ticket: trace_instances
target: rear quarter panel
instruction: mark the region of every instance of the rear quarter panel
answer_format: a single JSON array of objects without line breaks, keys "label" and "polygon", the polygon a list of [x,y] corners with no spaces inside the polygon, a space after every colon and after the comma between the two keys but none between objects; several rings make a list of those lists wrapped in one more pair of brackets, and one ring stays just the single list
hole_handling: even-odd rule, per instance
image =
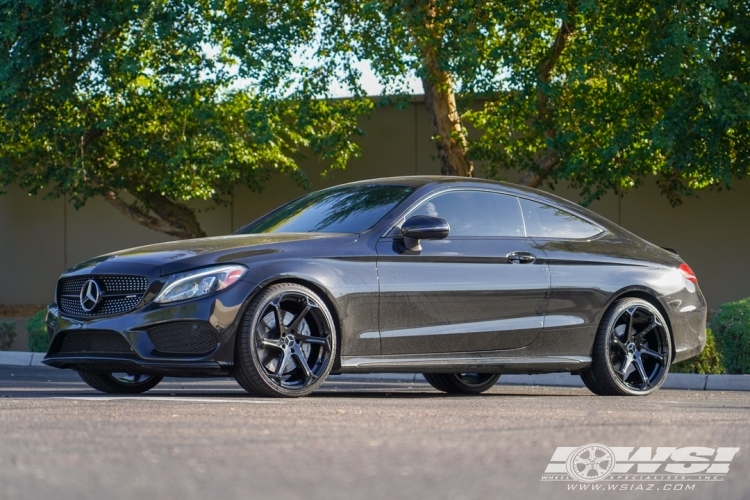
[{"label": "rear quarter panel", "polygon": [[551,284],[544,333],[538,341],[542,344],[548,343],[548,349],[576,350],[564,354],[589,354],[598,327],[603,315],[615,300],[624,296],[647,296],[657,301],[671,326],[677,361],[700,351],[705,343],[705,301],[698,287],[684,278],[677,268],[681,262],[679,258],[639,238],[611,232],[595,239],[585,241],[535,240],[547,255],[550,268]]}]

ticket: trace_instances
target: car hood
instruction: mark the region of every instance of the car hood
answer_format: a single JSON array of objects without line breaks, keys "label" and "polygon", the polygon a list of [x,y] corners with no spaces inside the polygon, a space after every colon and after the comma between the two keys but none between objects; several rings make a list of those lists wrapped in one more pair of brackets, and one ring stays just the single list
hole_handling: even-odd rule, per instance
[{"label": "car hood", "polygon": [[295,250],[312,245],[317,247],[322,243],[345,245],[355,242],[359,235],[332,233],[265,233],[267,234],[234,235],[168,242],[127,249],[100,256],[81,263],[67,270],[64,275],[123,273],[143,274],[152,276],[170,274],[197,267],[231,262],[235,263],[262,256]]}]

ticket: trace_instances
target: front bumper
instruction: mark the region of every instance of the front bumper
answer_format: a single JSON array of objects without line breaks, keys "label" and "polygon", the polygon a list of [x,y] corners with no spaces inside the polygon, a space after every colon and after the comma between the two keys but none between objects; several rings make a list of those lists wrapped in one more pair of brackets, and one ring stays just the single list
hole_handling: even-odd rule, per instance
[{"label": "front bumper", "polygon": [[[48,366],[104,373],[121,372],[177,376],[219,376],[229,374],[233,365],[235,338],[247,299],[254,292],[255,284],[240,281],[235,286],[211,295],[173,304],[159,304],[151,303],[128,313],[113,316],[77,318],[64,315],[54,303],[49,305],[46,321],[51,337],[49,350],[43,361]],[[194,325],[206,325],[205,330],[216,338],[216,346],[203,352],[195,353],[165,350],[153,336],[156,327]],[[116,339],[117,348],[97,349],[97,335]],[[75,334],[86,340],[78,343],[72,353],[66,342],[66,337]],[[172,333],[171,341],[180,344]]]}]

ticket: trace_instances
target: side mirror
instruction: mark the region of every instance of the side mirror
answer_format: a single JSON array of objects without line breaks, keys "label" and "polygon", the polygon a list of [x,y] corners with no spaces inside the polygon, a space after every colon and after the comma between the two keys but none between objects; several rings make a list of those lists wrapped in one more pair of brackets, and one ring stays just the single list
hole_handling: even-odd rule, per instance
[{"label": "side mirror", "polygon": [[412,251],[421,251],[422,249],[419,240],[424,239],[441,239],[445,238],[449,235],[450,229],[448,222],[443,219],[430,216],[419,215],[408,218],[401,226],[401,230],[406,248]]}]

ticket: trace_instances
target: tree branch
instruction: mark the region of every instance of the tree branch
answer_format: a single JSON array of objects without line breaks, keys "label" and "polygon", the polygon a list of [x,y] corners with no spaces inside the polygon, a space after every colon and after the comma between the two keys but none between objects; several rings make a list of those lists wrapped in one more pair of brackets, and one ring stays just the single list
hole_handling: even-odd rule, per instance
[{"label": "tree branch", "polygon": [[123,201],[113,189],[107,189],[104,193],[104,199],[125,216],[143,226],[156,231],[183,239],[197,238],[205,236],[192,210],[186,206],[175,203],[160,195],[153,195],[149,197],[159,206],[159,211],[152,207],[158,217],[154,217],[136,206]]},{"label": "tree branch", "polygon": [[188,207],[180,203],[175,202],[163,195],[156,193],[140,193],[136,196],[146,203],[146,204],[158,217],[172,226],[178,232],[184,236],[173,234],[183,239],[205,237],[206,235],[201,228],[194,211]]},{"label": "tree branch", "polygon": [[534,170],[527,170],[520,179],[519,184],[534,188],[539,187],[548,175],[560,162],[560,157],[558,152],[553,149],[546,149],[543,153],[534,158],[535,168]]},{"label": "tree branch", "polygon": [[82,141],[81,148],[84,150],[93,142],[104,134],[104,130],[97,128],[93,128],[95,129],[90,129],[85,132],[83,136]]},{"label": "tree branch", "polygon": [[[557,133],[554,123],[553,111],[550,106],[548,96],[543,87],[551,80],[552,72],[559,60],[575,27],[572,18],[576,10],[574,2],[569,0],[567,4],[567,17],[561,21],[561,25],[547,54],[537,67],[537,73],[539,81],[537,92],[537,122],[547,127],[544,133],[545,139],[553,139]],[[545,149],[534,158],[535,168],[526,171],[518,183],[532,187],[539,187],[550,172],[560,163],[560,154],[555,149]]]}]

